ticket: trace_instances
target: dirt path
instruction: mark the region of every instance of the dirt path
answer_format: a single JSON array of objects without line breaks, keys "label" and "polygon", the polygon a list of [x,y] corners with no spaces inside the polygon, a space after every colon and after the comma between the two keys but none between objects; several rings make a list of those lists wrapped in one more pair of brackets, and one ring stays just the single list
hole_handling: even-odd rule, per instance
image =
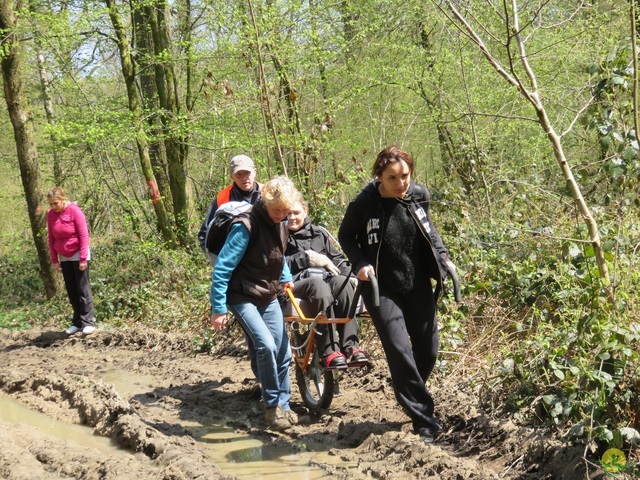
[{"label": "dirt path", "polygon": [[506,419],[496,419],[476,410],[477,399],[462,381],[436,379],[431,386],[446,433],[436,445],[426,446],[411,431],[410,423],[395,401],[384,359],[376,348],[371,348],[374,365],[371,371],[349,374],[340,382],[342,395],[335,398],[328,412],[315,416],[308,416],[293,382],[293,408],[310,424],[293,428],[286,434],[273,434],[263,430],[263,409],[240,341],[229,339],[218,355],[193,355],[190,337],[137,330],[100,330],[90,337],[68,337],[60,332],[34,330],[23,332],[0,331],[0,392],[53,419],[90,426],[95,434],[112,439],[119,447],[138,453],[121,455],[49,435],[31,425],[0,420],[0,479],[201,479],[229,478],[212,462],[192,426],[222,424],[294,453],[306,449],[323,450],[340,460],[331,465],[321,465],[329,478],[430,479],[603,479],[603,472],[585,465],[582,448],[572,448],[529,429],[518,427]]}]

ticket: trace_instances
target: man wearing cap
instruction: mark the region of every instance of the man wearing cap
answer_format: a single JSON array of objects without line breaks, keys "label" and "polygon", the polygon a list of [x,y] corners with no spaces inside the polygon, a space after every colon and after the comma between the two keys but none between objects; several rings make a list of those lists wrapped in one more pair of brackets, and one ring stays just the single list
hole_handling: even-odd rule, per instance
[{"label": "man wearing cap", "polygon": [[[198,233],[198,239],[201,247],[206,253],[205,243],[208,224],[213,220],[216,211],[220,206],[230,201],[246,201],[252,205],[255,204],[260,197],[260,192],[261,184],[255,181],[256,174],[257,172],[253,160],[246,155],[241,154],[233,157],[230,161],[230,175],[233,182],[218,193],[218,194],[213,200],[208,210],[204,221]],[[245,339],[251,364],[251,368],[257,379],[257,369],[255,348],[251,340],[245,332]]]},{"label": "man wearing cap", "polygon": [[217,209],[222,205],[230,201],[245,201],[253,205],[260,197],[260,189],[261,185],[255,181],[256,173],[256,169],[253,160],[249,157],[245,155],[236,155],[230,161],[230,175],[233,182],[218,193],[212,202],[208,210],[204,221],[198,234],[198,238],[201,248],[205,251],[205,243],[207,228],[209,224],[212,220]]}]

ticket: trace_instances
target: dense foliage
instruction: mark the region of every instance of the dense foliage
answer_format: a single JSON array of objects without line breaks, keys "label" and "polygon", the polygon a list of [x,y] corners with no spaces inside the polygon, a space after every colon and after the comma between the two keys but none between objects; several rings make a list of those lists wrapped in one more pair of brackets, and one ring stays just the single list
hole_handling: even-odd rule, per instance
[{"label": "dense foliage", "polygon": [[[200,326],[207,313],[210,270],[195,245],[195,233],[213,195],[228,182],[227,162],[232,154],[245,153],[257,160],[261,180],[286,172],[307,195],[314,220],[336,230],[347,203],[366,182],[376,152],[393,143],[411,151],[418,161],[417,180],[428,185],[434,197],[434,219],[460,270],[466,298],[464,308],[445,300],[442,306],[443,350],[460,356],[442,355],[441,372],[448,375],[472,358],[481,359],[488,371],[469,373],[487,405],[508,410],[522,420],[551,426],[571,440],[598,440],[620,447],[639,442],[639,248],[638,206],[640,159],[635,123],[633,52],[628,4],[609,1],[569,8],[564,1],[545,2],[544,7],[522,4],[520,21],[538,88],[583,196],[595,215],[612,283],[605,284],[595,263],[593,244],[547,137],[530,105],[492,68],[447,14],[446,2],[394,1],[299,2],[283,0],[263,2],[142,2],[119,3],[78,0],[70,2],[32,2],[19,12],[18,32],[24,51],[24,70],[45,187],[61,184],[87,213],[92,235],[92,282],[100,322],[112,326],[132,326],[140,321],[163,330],[192,330],[197,348],[216,347]],[[69,310],[62,293],[50,302],[44,298],[15,157],[15,140],[7,117],[0,117],[0,197],[5,207],[0,215],[0,327],[65,326]],[[515,71],[523,64],[515,51],[505,3],[475,2],[473,14],[497,59]],[[160,233],[139,153],[146,148],[173,228],[178,234],[185,223],[189,240],[172,249]],[[120,15],[131,50],[142,111],[131,110],[113,18]]]}]

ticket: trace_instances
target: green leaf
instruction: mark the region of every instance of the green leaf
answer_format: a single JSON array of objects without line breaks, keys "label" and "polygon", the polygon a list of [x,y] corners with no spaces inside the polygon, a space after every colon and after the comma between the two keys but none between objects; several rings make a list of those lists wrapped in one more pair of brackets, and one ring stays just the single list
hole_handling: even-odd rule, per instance
[{"label": "green leaf", "polygon": [[[623,157],[626,162],[630,162],[635,158],[637,154],[637,150],[631,146],[627,146],[624,150],[622,154]],[[637,145],[637,142],[633,142],[636,143]]]},{"label": "green leaf", "polygon": [[626,80],[622,77],[618,75],[613,75],[610,81],[612,85],[622,85],[626,84]]},{"label": "green leaf", "polygon": [[594,431],[599,438],[609,441],[613,440],[614,436],[612,431],[608,428],[605,426],[599,426],[594,429]]},{"label": "green leaf", "polygon": [[584,435],[584,426],[581,421],[571,427],[569,434],[569,435],[573,437],[580,438]]},{"label": "green leaf", "polygon": [[615,247],[617,243],[615,240],[611,239],[609,239],[604,242],[602,246],[604,252],[611,252]]}]

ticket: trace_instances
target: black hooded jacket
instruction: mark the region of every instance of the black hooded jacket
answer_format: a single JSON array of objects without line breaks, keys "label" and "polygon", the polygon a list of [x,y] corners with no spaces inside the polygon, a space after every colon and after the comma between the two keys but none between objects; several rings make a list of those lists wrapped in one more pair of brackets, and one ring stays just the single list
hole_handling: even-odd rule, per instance
[{"label": "black hooded jacket", "polygon": [[326,255],[340,271],[342,275],[349,276],[351,270],[351,266],[343,254],[337,248],[331,235],[325,228],[312,224],[309,216],[306,216],[302,227],[294,232],[289,230],[289,238],[285,256],[291,272],[295,281],[299,278],[301,273],[306,269],[310,267],[308,257],[304,251],[311,250]]},{"label": "black hooded jacket", "polygon": [[348,259],[354,266],[355,273],[370,263],[374,268],[379,281],[392,291],[410,292],[422,278],[431,278],[437,281],[440,287],[446,275],[446,260],[448,252],[432,222],[429,213],[430,195],[426,187],[411,182],[405,198],[383,198],[378,191],[379,181],[373,179],[348,206],[339,230],[338,239]]}]

